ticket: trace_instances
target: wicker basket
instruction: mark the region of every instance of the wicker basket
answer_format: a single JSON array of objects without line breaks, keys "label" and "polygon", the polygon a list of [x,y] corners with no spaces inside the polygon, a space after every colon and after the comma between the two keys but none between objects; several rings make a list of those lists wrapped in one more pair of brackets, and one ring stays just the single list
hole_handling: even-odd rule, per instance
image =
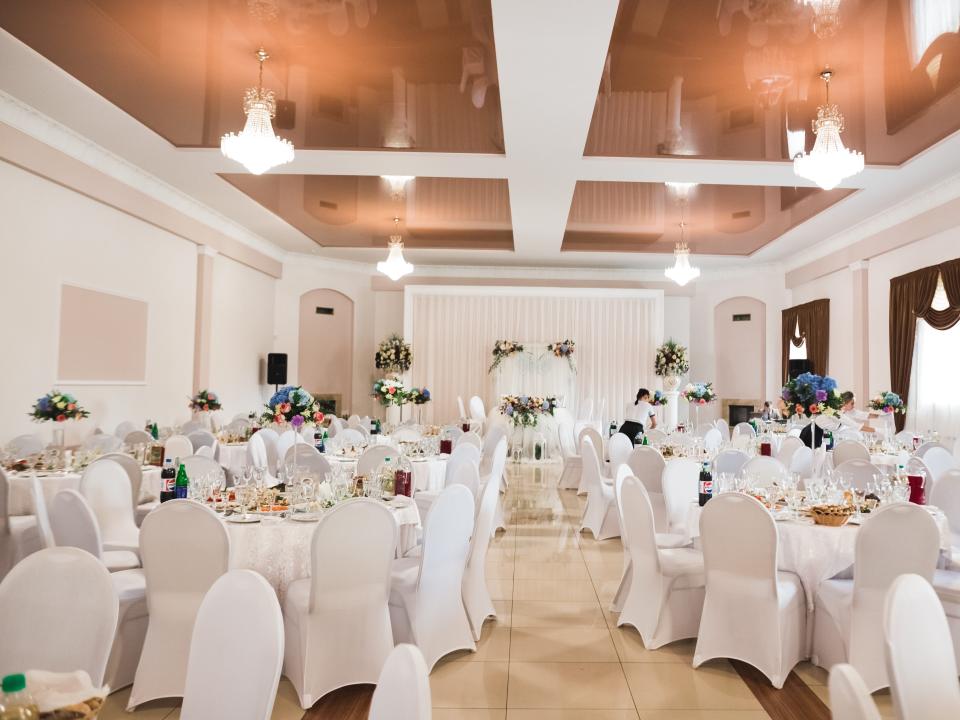
[{"label": "wicker basket", "polygon": [[839,527],[845,525],[854,510],[851,506],[845,505],[817,505],[809,509],[809,514],[813,519],[816,524],[834,527]]}]

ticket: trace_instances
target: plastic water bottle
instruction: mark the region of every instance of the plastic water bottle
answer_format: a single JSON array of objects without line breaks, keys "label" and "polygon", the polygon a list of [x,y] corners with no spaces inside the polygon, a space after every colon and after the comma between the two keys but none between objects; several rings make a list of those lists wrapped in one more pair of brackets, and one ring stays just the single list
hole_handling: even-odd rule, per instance
[{"label": "plastic water bottle", "polygon": [[38,708],[32,696],[26,688],[26,680],[24,674],[12,674],[4,677],[2,681],[3,694],[0,698],[0,720],[38,720],[39,716]]}]

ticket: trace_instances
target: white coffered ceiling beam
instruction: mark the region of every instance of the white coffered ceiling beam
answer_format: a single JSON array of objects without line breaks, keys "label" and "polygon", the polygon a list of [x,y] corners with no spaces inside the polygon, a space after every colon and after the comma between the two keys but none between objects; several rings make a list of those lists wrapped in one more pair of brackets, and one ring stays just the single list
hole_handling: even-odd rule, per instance
[{"label": "white coffered ceiling beam", "polygon": [[491,0],[505,144],[509,170],[508,178],[515,253],[531,260],[556,258],[560,249],[584,147],[617,10],[619,0]]}]

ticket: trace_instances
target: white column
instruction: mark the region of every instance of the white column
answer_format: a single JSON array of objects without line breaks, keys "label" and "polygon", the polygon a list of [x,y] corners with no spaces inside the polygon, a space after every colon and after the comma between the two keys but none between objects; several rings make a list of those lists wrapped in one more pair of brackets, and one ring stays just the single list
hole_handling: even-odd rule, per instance
[{"label": "white column", "polygon": [[197,269],[195,335],[193,381],[194,386],[190,392],[196,392],[209,386],[210,382],[210,362],[213,290],[213,281],[214,261],[217,251],[208,245],[197,245],[198,256]]},{"label": "white column", "polygon": [[869,261],[861,260],[849,265],[852,276],[851,288],[852,292],[853,347],[852,349],[854,381],[854,387],[858,402],[861,406],[868,401],[871,391],[869,385],[869,348],[868,273]]},{"label": "white column", "polygon": [[668,432],[674,430],[678,423],[679,397],[679,391],[674,390],[672,391],[666,391],[665,395],[667,399],[667,404],[665,410],[665,430]]}]

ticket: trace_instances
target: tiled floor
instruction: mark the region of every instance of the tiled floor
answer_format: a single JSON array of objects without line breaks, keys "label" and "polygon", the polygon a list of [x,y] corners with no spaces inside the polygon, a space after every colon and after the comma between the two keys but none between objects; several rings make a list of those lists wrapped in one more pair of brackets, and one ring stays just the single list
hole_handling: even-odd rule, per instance
[{"label": "tiled floor", "polygon": [[[702,720],[750,720],[770,717],[730,662],[714,661],[694,671],[691,666],[694,642],[680,642],[656,651],[646,650],[634,628],[616,628],[616,617],[607,610],[618,584],[622,567],[622,547],[618,539],[598,542],[576,532],[584,502],[575,492],[557,490],[558,467],[511,467],[509,487],[503,499],[510,527],[493,541],[488,554],[487,577],[498,613],[497,622],[487,622],[476,653],[458,653],[441,660],[430,677],[436,720]],[[303,717],[289,682],[282,680],[273,719],[285,720]],[[806,664],[797,669],[799,677],[827,704],[826,673]],[[138,718],[176,718],[179,714],[175,703],[153,703],[134,714]],[[109,698],[102,720],[132,717],[122,711],[128,693],[123,691]],[[309,715],[310,719],[337,717],[320,702]],[[876,696],[884,716],[893,716],[888,694]],[[365,711],[353,712],[352,718],[365,717]]]}]

